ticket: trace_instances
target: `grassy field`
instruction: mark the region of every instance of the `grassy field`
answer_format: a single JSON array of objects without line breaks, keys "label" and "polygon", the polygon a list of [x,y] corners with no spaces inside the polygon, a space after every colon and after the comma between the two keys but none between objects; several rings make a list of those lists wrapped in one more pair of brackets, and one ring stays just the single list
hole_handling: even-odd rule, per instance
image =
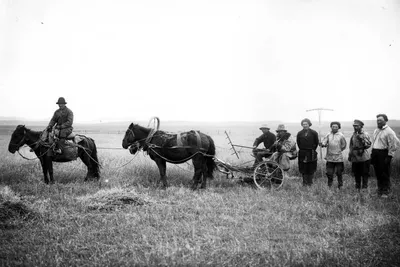
[{"label": "grassy field", "polygon": [[[69,163],[54,163],[56,184],[50,186],[43,183],[42,172],[38,160],[29,161],[8,152],[7,148],[13,127],[0,126],[0,266],[232,266],[400,266],[400,228],[400,159],[397,153],[393,166],[393,192],[388,200],[376,197],[376,178],[370,177],[370,192],[358,193],[354,188],[354,178],[350,176],[348,163],[342,191],[328,189],[326,178],[318,171],[315,185],[309,188],[303,188],[297,170],[297,163],[293,160],[289,178],[280,191],[270,192],[241,185],[218,174],[205,191],[190,191],[192,172],[191,164],[167,165],[168,180],[171,186],[163,191],[154,186],[159,176],[155,163],[142,153],[134,157],[126,150],[119,149],[127,125],[104,128],[97,126],[76,128],[95,139],[102,168],[102,177],[99,182],[82,182],[87,170],[80,160]],[[172,131],[198,129],[211,135],[217,146],[217,158],[236,164],[244,163],[252,160],[247,150],[240,150],[241,160],[232,155],[223,132],[226,128],[235,144],[250,145],[260,133],[255,125],[204,125],[195,128],[192,124],[165,125],[162,130]],[[26,147],[20,152],[27,157],[35,158]],[[344,129],[347,137],[352,133]],[[293,127],[292,133],[301,130]]]}]

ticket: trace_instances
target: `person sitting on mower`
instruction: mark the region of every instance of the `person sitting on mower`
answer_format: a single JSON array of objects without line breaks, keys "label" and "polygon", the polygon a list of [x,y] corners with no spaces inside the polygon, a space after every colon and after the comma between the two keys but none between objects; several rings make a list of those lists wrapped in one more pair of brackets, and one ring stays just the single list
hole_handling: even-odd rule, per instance
[{"label": "person sitting on mower", "polygon": [[[257,138],[255,140],[253,144],[253,154],[255,158],[255,161],[253,166],[255,166],[262,161],[264,157],[268,157],[272,154],[269,150],[276,140],[276,136],[272,133],[270,132],[270,128],[265,124],[264,124],[259,128],[263,133],[263,134]],[[265,148],[266,149],[257,149],[258,145],[260,144],[263,143]]]},{"label": "person sitting on mower", "polygon": [[281,165],[282,169],[285,171],[289,170],[290,166],[290,160],[297,158],[297,152],[296,143],[292,137],[290,133],[288,133],[284,124],[280,124],[276,130],[277,134],[277,140],[272,146],[270,150],[273,154],[270,158],[270,160],[274,161]]}]

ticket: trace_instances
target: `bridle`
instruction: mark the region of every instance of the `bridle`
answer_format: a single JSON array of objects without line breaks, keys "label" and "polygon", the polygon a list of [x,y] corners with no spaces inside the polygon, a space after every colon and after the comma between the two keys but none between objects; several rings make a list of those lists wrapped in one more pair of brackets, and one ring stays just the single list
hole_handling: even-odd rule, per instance
[{"label": "bridle", "polygon": [[[16,143],[14,143],[10,142],[10,145],[17,146],[17,148],[16,150],[21,157],[28,160],[32,160],[36,159],[36,158],[32,159],[26,157],[20,153],[20,148],[25,145],[27,145],[26,142],[27,141],[26,136],[27,131],[24,127],[23,132],[23,137],[20,142]],[[31,148],[34,149],[35,149],[39,146],[40,140],[39,138],[38,141],[35,142],[30,145],[36,145],[35,148]],[[38,158],[41,157],[46,154],[51,147],[50,146],[48,150],[47,148],[47,151],[37,157]]]},{"label": "bridle", "polygon": [[[132,129],[128,128],[129,133],[132,135],[133,140],[134,140],[135,140],[135,135]],[[135,143],[134,141],[133,142],[133,143],[128,144],[129,146]]]},{"label": "bridle", "polygon": [[[156,132],[153,128],[150,132],[150,134],[146,137],[142,139],[131,142],[133,143],[128,143],[128,146],[136,145],[139,150],[144,148],[145,147],[150,143],[150,141],[154,135],[155,131]],[[130,128],[128,128],[129,133],[127,134],[131,134],[133,139],[134,141],[136,137],[133,130]],[[145,141],[144,143],[142,142]],[[127,135],[126,137],[128,137]]]},{"label": "bridle", "polygon": [[24,133],[23,132],[23,136],[20,142],[16,143],[14,143],[10,142],[11,145],[16,146],[17,146],[18,150],[17,148],[18,151],[26,142],[26,131],[27,130],[23,129]]}]

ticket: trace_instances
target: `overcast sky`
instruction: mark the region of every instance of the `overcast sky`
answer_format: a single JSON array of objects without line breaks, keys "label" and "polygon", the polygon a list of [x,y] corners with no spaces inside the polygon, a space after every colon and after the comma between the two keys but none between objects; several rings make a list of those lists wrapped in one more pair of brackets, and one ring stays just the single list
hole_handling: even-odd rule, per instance
[{"label": "overcast sky", "polygon": [[209,121],[299,121],[305,117],[317,120],[317,112],[306,112],[307,109],[322,107],[335,110],[323,113],[323,120],[375,119],[376,114],[385,113],[392,119],[400,119],[400,0],[276,0],[254,1],[214,0],[208,1],[126,0],[0,0],[0,116],[48,120],[58,107],[55,103],[60,96],[65,97],[75,116],[75,121],[147,120],[154,115],[166,120]]}]

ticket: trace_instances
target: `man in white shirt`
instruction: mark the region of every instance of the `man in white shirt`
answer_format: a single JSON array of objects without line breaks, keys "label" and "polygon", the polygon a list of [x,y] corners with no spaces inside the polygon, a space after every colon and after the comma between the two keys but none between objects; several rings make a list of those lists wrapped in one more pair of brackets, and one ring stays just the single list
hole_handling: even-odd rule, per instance
[{"label": "man in white shirt", "polygon": [[321,143],[321,147],[327,147],[327,151],[325,159],[326,159],[326,174],[328,178],[328,186],[331,187],[333,183],[333,179],[336,168],[336,173],[338,181],[338,187],[340,190],[343,185],[343,181],[342,176],[343,178],[344,162],[342,151],[346,149],[347,144],[346,140],[343,134],[339,130],[341,126],[340,122],[335,121],[330,123],[331,131],[328,135],[324,137]]},{"label": "man in white shirt", "polygon": [[391,161],[394,154],[398,147],[400,142],[395,133],[387,124],[388,118],[385,114],[379,114],[376,116],[377,120],[377,126],[378,128],[374,130],[373,136],[372,149],[371,162],[374,167],[375,173],[377,178],[378,190],[378,195],[383,198],[387,198],[391,188],[390,175],[390,171]]}]

